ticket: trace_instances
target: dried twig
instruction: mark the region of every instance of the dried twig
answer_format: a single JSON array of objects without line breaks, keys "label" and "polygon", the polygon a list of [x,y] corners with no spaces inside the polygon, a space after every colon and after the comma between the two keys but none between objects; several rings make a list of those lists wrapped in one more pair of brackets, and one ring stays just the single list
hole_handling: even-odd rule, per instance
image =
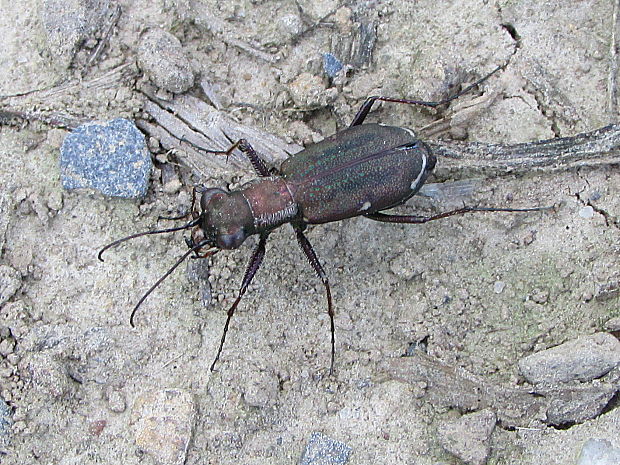
[{"label": "dried twig", "polygon": [[5,105],[9,106],[32,105],[37,105],[41,103],[49,102],[81,89],[103,89],[119,87],[119,84],[126,81],[134,78],[138,72],[135,64],[131,62],[119,66],[105,73],[90,80],[84,81],[72,81],[47,89],[35,90],[12,95],[0,95],[0,102]]},{"label": "dried twig", "polygon": [[618,114],[617,76],[619,63],[618,62],[618,55],[619,51],[618,36],[620,33],[620,19],[619,14],[620,4],[620,0],[617,0],[613,2],[612,28],[610,50],[610,61],[608,83],[608,111],[611,122],[616,121]]},{"label": "dried twig", "polygon": [[610,372],[601,382],[570,384],[561,384],[553,386],[538,386],[529,388],[515,388],[498,385],[471,374],[463,370],[446,365],[434,358],[417,352],[414,356],[389,359],[382,363],[381,371],[389,377],[416,384],[423,383],[426,389],[426,396],[431,403],[443,407],[455,408],[464,412],[492,408],[496,413],[502,425],[510,428],[530,425],[532,421],[543,420],[546,424],[559,425],[579,423],[598,416],[618,389],[618,371]]},{"label": "dried twig", "polygon": [[231,146],[230,140],[235,141],[242,138],[249,140],[254,148],[269,165],[277,166],[291,154],[302,150],[301,146],[286,143],[276,136],[239,124],[224,113],[217,110],[203,101],[189,95],[179,96],[170,101],[165,101],[147,93],[148,100],[144,104],[145,111],[153,118],[154,122],[138,121],[137,125],[148,134],[158,139],[165,149],[177,151],[179,158],[197,174],[206,179],[214,176],[217,171],[227,172],[235,168],[250,169],[250,165],[245,156],[237,151],[233,153],[229,160],[213,155],[202,153],[201,150],[224,150]]},{"label": "dried twig", "polygon": [[[535,172],[550,172],[575,168],[620,164],[620,125],[611,125],[594,131],[575,136],[528,143],[506,145],[469,142],[428,142],[439,160],[434,174],[437,181],[453,180],[525,174]],[[212,177],[214,170],[230,171],[231,167],[250,168],[246,158],[240,152],[233,155],[229,163],[218,157],[202,153],[201,150],[220,150],[228,148],[231,144],[230,140],[248,139],[269,165],[276,166],[290,155],[299,151],[301,147],[294,144],[287,144],[276,136],[239,124],[224,113],[216,110],[205,102],[190,96],[177,96],[171,101],[165,101],[149,94],[145,109],[155,122],[138,122],[139,126],[149,134],[159,139],[165,148],[178,150],[181,160],[201,176]]]},{"label": "dried twig", "polygon": [[620,164],[620,125],[614,124],[594,131],[571,137],[559,138],[535,142],[506,145],[471,142],[430,142],[429,144],[439,160],[434,174],[438,180],[459,179],[484,176],[495,177],[504,175],[525,174],[533,172],[550,172],[575,168]]},{"label": "dried twig", "polygon": [[98,60],[103,50],[107,44],[117,23],[120,18],[122,9],[120,5],[116,5],[112,14],[104,31],[103,36],[91,54],[83,70],[82,75],[84,76],[86,72],[90,67],[94,63]]}]

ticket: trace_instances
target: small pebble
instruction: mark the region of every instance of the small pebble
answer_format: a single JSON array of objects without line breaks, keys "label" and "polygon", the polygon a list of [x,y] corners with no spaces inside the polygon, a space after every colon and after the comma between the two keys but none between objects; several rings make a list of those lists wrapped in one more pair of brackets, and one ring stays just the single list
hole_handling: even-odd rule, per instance
[{"label": "small pebble", "polygon": [[343,465],[348,462],[352,449],[344,443],[335,440],[319,432],[313,432],[307,444],[299,463],[301,465]]},{"label": "small pebble", "polygon": [[587,381],[601,377],[620,364],[620,341],[610,334],[601,332],[570,341],[555,347],[535,353],[524,358],[519,361],[519,368],[524,377],[532,384],[543,383],[562,383],[576,380]]},{"label": "small pebble", "polygon": [[15,345],[15,340],[11,338],[3,339],[0,343],[0,355],[6,358],[10,353],[11,355],[14,351]]},{"label": "small pebble", "polygon": [[61,148],[61,176],[63,187],[67,189],[90,188],[95,189],[108,196],[128,198],[140,198],[146,196],[152,164],[152,160],[146,145],[144,136],[131,121],[119,118],[105,123],[88,123],[80,126],[67,135]]},{"label": "small pebble", "polygon": [[597,201],[601,199],[602,195],[599,191],[594,191],[589,195],[588,200],[591,201]]},{"label": "small pebble", "polygon": [[79,46],[98,30],[104,22],[111,5],[109,0],[48,0],[41,2],[39,13],[43,29],[46,35],[47,43],[56,64],[62,68],[70,66],[74,55]]},{"label": "small pebble", "polygon": [[21,285],[21,277],[20,272],[9,266],[5,265],[0,265],[0,305],[5,304],[8,300],[14,296]]},{"label": "small pebble", "polygon": [[549,294],[548,291],[540,290],[535,290],[531,296],[532,301],[538,304],[543,304],[547,303],[549,298]]},{"label": "small pebble", "polygon": [[13,420],[11,416],[11,409],[4,400],[0,398],[0,448],[5,448],[9,445],[10,441]]},{"label": "small pebble", "polygon": [[561,426],[582,423],[588,420],[598,417],[614,396],[617,390],[616,386],[609,383],[598,383],[586,390],[575,390],[556,397],[550,400],[546,410],[546,423],[550,425]]},{"label": "small pebble", "polygon": [[466,463],[472,465],[484,465],[488,458],[490,451],[490,438],[496,424],[497,419],[495,413],[490,410],[483,410],[481,411],[464,415],[455,420],[449,420],[444,422],[439,426],[437,431],[441,445],[446,450]]},{"label": "small pebble", "polygon": [[620,464],[620,448],[614,448],[610,441],[602,439],[590,439],[584,444],[578,459],[577,465],[616,465]]},{"label": "small pebble", "polygon": [[608,301],[617,298],[620,293],[620,282],[616,281],[606,283],[598,288],[595,296],[594,297],[597,301],[602,302]]},{"label": "small pebble", "polygon": [[322,78],[305,72],[298,75],[296,79],[290,83],[288,88],[295,105],[300,108],[308,108],[321,107],[333,102],[337,95],[337,89],[326,89]]},{"label": "small pebble", "polygon": [[160,391],[144,394],[137,398],[132,409],[132,423],[135,429],[135,441],[138,446],[152,456],[157,462],[169,465],[184,465],[186,458],[187,450],[191,439],[195,416],[195,404],[191,394],[183,390],[177,389],[165,389]]},{"label": "small pebble", "polygon": [[61,211],[63,204],[63,198],[62,191],[58,190],[53,190],[55,191],[50,192],[47,198],[47,205],[49,209],[56,211]]},{"label": "small pebble", "polygon": [[594,211],[593,207],[589,206],[585,206],[579,210],[579,216],[582,218],[587,219],[591,219],[594,215]]},{"label": "small pebble", "polygon": [[339,71],[343,68],[343,64],[331,53],[323,53],[323,66],[324,70],[328,77],[332,78],[336,76]]},{"label": "small pebble", "polygon": [[124,395],[122,391],[115,389],[109,386],[106,390],[105,395],[107,402],[107,406],[109,410],[115,413],[123,413],[126,409],[126,400]]},{"label": "small pebble", "polygon": [[266,372],[258,372],[251,377],[247,382],[244,389],[243,397],[245,402],[250,406],[260,408],[264,408],[272,406],[276,403],[279,388],[277,378],[273,375]]},{"label": "small pebble", "polygon": [[620,331],[620,317],[614,317],[616,318],[612,318],[605,323],[605,329],[609,331]]},{"label": "small pebble", "polygon": [[506,285],[505,282],[501,281],[496,281],[494,284],[493,289],[496,294],[498,294],[502,293],[505,288]]},{"label": "small pebble", "polygon": [[44,352],[37,352],[26,354],[20,362],[20,372],[24,380],[37,392],[54,400],[62,398],[67,401],[72,390],[72,382],[68,376],[66,368],[52,356]]},{"label": "small pebble", "polygon": [[107,421],[105,420],[98,420],[91,422],[89,426],[89,433],[93,436],[99,436],[103,431],[107,425]]},{"label": "small pebble", "polygon": [[169,181],[163,185],[163,191],[167,194],[173,194],[179,192],[182,187],[182,183],[177,179],[174,179]]},{"label": "small pebble", "polygon": [[279,37],[282,41],[286,40],[290,40],[294,38],[301,33],[304,29],[304,22],[298,14],[289,14],[278,17],[276,21],[276,28],[279,32]]},{"label": "small pebble", "polygon": [[138,63],[140,67],[156,86],[172,93],[182,93],[194,86],[194,75],[190,61],[184,52],[180,41],[173,35],[159,28],[152,28],[145,33],[138,50]]}]

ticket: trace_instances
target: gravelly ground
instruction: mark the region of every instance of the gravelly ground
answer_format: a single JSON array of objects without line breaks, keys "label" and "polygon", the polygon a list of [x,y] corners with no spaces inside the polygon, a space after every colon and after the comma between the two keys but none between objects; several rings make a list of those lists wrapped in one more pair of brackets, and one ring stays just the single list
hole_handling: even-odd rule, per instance
[{"label": "gravelly ground", "polygon": [[[337,314],[337,369],[335,377],[325,377],[329,359],[329,326],[322,290],[286,227],[270,236],[266,261],[235,316],[217,373],[209,372],[225,319],[255,241],[237,251],[217,255],[211,266],[212,305],[202,306],[199,289],[182,271],[172,275],[140,309],[135,330],[128,325],[129,312],[145,290],[186,250],[181,234],[136,240],[109,252],[104,265],[96,260],[97,249],[111,240],[153,226],[158,215],[174,211],[189,196],[162,188],[160,164],[150,192],[143,202],[104,198],[90,193],[61,191],[57,158],[66,130],[35,122],[22,127],[3,127],[0,136],[0,230],[3,239],[2,262],[19,272],[20,289],[1,309],[2,327],[9,327],[1,367],[2,397],[13,410],[12,439],[2,463],[152,463],[152,454],[141,454],[136,444],[134,402],[151,392],[173,387],[190,392],[196,418],[186,463],[296,463],[312,431],[321,431],[353,448],[350,463],[453,463],[436,438],[437,423],[455,414],[425,402],[417,387],[386,378],[376,369],[383,359],[402,355],[413,341],[427,340],[429,355],[497,383],[520,383],[516,362],[525,355],[601,329],[606,321],[619,314],[618,298],[597,298],[603,288],[619,281],[618,229],[620,176],[616,167],[481,181],[474,200],[489,205],[526,206],[557,205],[556,211],[524,215],[469,215],[418,226],[378,224],[362,218],[311,228],[308,236],[329,272]],[[3,1],[0,26],[5,45],[0,55],[0,94],[17,96],[2,102],[15,108],[57,111],[91,120],[139,116],[144,79],[123,81],[110,88],[82,85],[44,94],[25,93],[83,79],[86,83],[135,58],[143,30],[157,26],[178,37],[194,71],[212,84],[226,109],[242,122],[302,144],[344,127],[368,94],[437,99],[452,82],[488,72],[515,52],[505,72],[488,80],[487,94],[497,90],[499,96],[459,134],[474,140],[505,143],[530,141],[592,130],[618,119],[606,109],[613,7],[607,2],[416,2],[385,1],[356,3],[320,21],[339,6],[336,2],[213,1],[140,4],[123,1],[121,18],[101,59],[86,69],[86,51],[74,56],[45,33],[45,24],[71,24],[51,0],[35,8]],[[531,427],[514,431],[495,428],[490,463],[572,464],[588,438],[617,438],[620,432],[617,409],[592,421],[559,431],[533,420]],[[321,53],[345,54],[348,28],[358,23],[376,25],[377,38],[371,63],[350,72],[344,83],[326,84]],[[436,119],[433,113],[386,105],[368,118],[418,129]],[[402,207],[401,212],[451,208],[421,199]],[[281,58],[271,63],[239,47],[239,41]],[[586,219],[578,213],[590,203],[595,213]],[[85,9],[85,23],[104,1]],[[249,175],[237,172],[231,183]]]}]

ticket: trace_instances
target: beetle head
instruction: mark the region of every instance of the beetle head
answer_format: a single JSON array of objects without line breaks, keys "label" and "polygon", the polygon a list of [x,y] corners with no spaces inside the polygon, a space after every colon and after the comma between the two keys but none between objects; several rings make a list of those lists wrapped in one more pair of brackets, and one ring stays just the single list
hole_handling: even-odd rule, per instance
[{"label": "beetle head", "polygon": [[191,235],[194,243],[198,243],[206,239],[211,245],[221,249],[237,249],[249,235],[253,234],[254,225],[253,216],[247,201],[240,192],[228,192],[219,188],[209,188],[202,193],[200,201],[200,222]]}]

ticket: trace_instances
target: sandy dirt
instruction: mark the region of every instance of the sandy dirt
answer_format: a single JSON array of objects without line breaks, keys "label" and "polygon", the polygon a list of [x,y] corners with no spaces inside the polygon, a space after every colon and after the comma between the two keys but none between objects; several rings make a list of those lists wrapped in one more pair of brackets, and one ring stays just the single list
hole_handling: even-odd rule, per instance
[{"label": "sandy dirt", "polygon": [[[421,387],[390,379],[377,369],[384,359],[403,355],[413,342],[425,341],[430,355],[495,383],[522,384],[516,362],[525,355],[601,329],[609,319],[620,315],[619,297],[596,298],[620,279],[620,175],[617,166],[519,177],[497,177],[480,182],[472,202],[508,207],[556,206],[555,210],[530,214],[471,214],[417,226],[381,224],[360,218],[310,228],[307,234],[329,275],[336,309],[336,373],[329,377],[329,325],[323,288],[297,247],[292,230],[285,226],[270,236],[265,261],[234,317],[216,373],[209,372],[224,323],[256,241],[253,237],[237,251],[220,253],[210,261],[211,302],[204,306],[199,285],[188,278],[185,265],[163,283],[138,311],[135,330],[128,323],[130,311],[141,296],[186,249],[182,233],[138,239],[108,251],[105,263],[97,261],[97,250],[114,239],[156,226],[158,217],[189,207],[189,188],[173,193],[162,186],[162,164],[157,164],[148,196],[141,201],[105,198],[95,193],[62,191],[58,153],[67,130],[36,121],[23,125],[3,126],[0,132],[0,204],[1,262],[19,272],[19,290],[1,307],[0,326],[10,328],[1,361],[1,396],[11,408],[13,424],[1,463],[156,463],[155,456],[136,443],[136,402],[166,388],[190,393],[192,434],[185,461],[189,464],[296,464],[311,433],[317,430],[352,447],[351,464],[449,464],[456,460],[440,446],[436,434],[438,422],[456,413],[425,402]],[[430,2],[382,1],[352,2],[344,9],[336,1],[236,1],[120,2],[122,14],[100,59],[86,67],[89,50],[80,47],[76,55],[54,46],[42,12],[55,2],[28,5],[2,0],[0,92],[12,108],[63,112],[79,119],[139,118],[146,79],[139,74],[111,88],[81,85],[127,63],[134,63],[143,31],[156,26],[177,36],[196,75],[212,84],[225,110],[241,122],[302,145],[344,128],[366,96],[374,94],[435,100],[444,96],[450,84],[476,79],[511,57],[506,70],[490,79],[483,88],[498,95],[487,108],[452,135],[478,141],[511,143],[574,135],[617,121],[617,114],[609,112],[607,91],[613,26],[611,1]],[[583,443],[591,438],[620,438],[620,416],[614,408],[597,419],[565,429],[554,429],[533,418],[529,428],[494,430],[489,464],[573,464]],[[321,53],[343,53],[351,44],[351,32],[360,21],[377,29],[371,63],[360,63],[338,82],[327,82]],[[385,104],[369,120],[419,129],[439,117],[433,112]],[[443,204],[414,199],[398,211],[405,214],[440,212],[462,203],[458,198]],[[49,95],[27,93],[69,83],[77,87]],[[237,173],[228,183],[251,178],[251,173]],[[251,53],[238,46],[239,40],[261,53]]]}]

